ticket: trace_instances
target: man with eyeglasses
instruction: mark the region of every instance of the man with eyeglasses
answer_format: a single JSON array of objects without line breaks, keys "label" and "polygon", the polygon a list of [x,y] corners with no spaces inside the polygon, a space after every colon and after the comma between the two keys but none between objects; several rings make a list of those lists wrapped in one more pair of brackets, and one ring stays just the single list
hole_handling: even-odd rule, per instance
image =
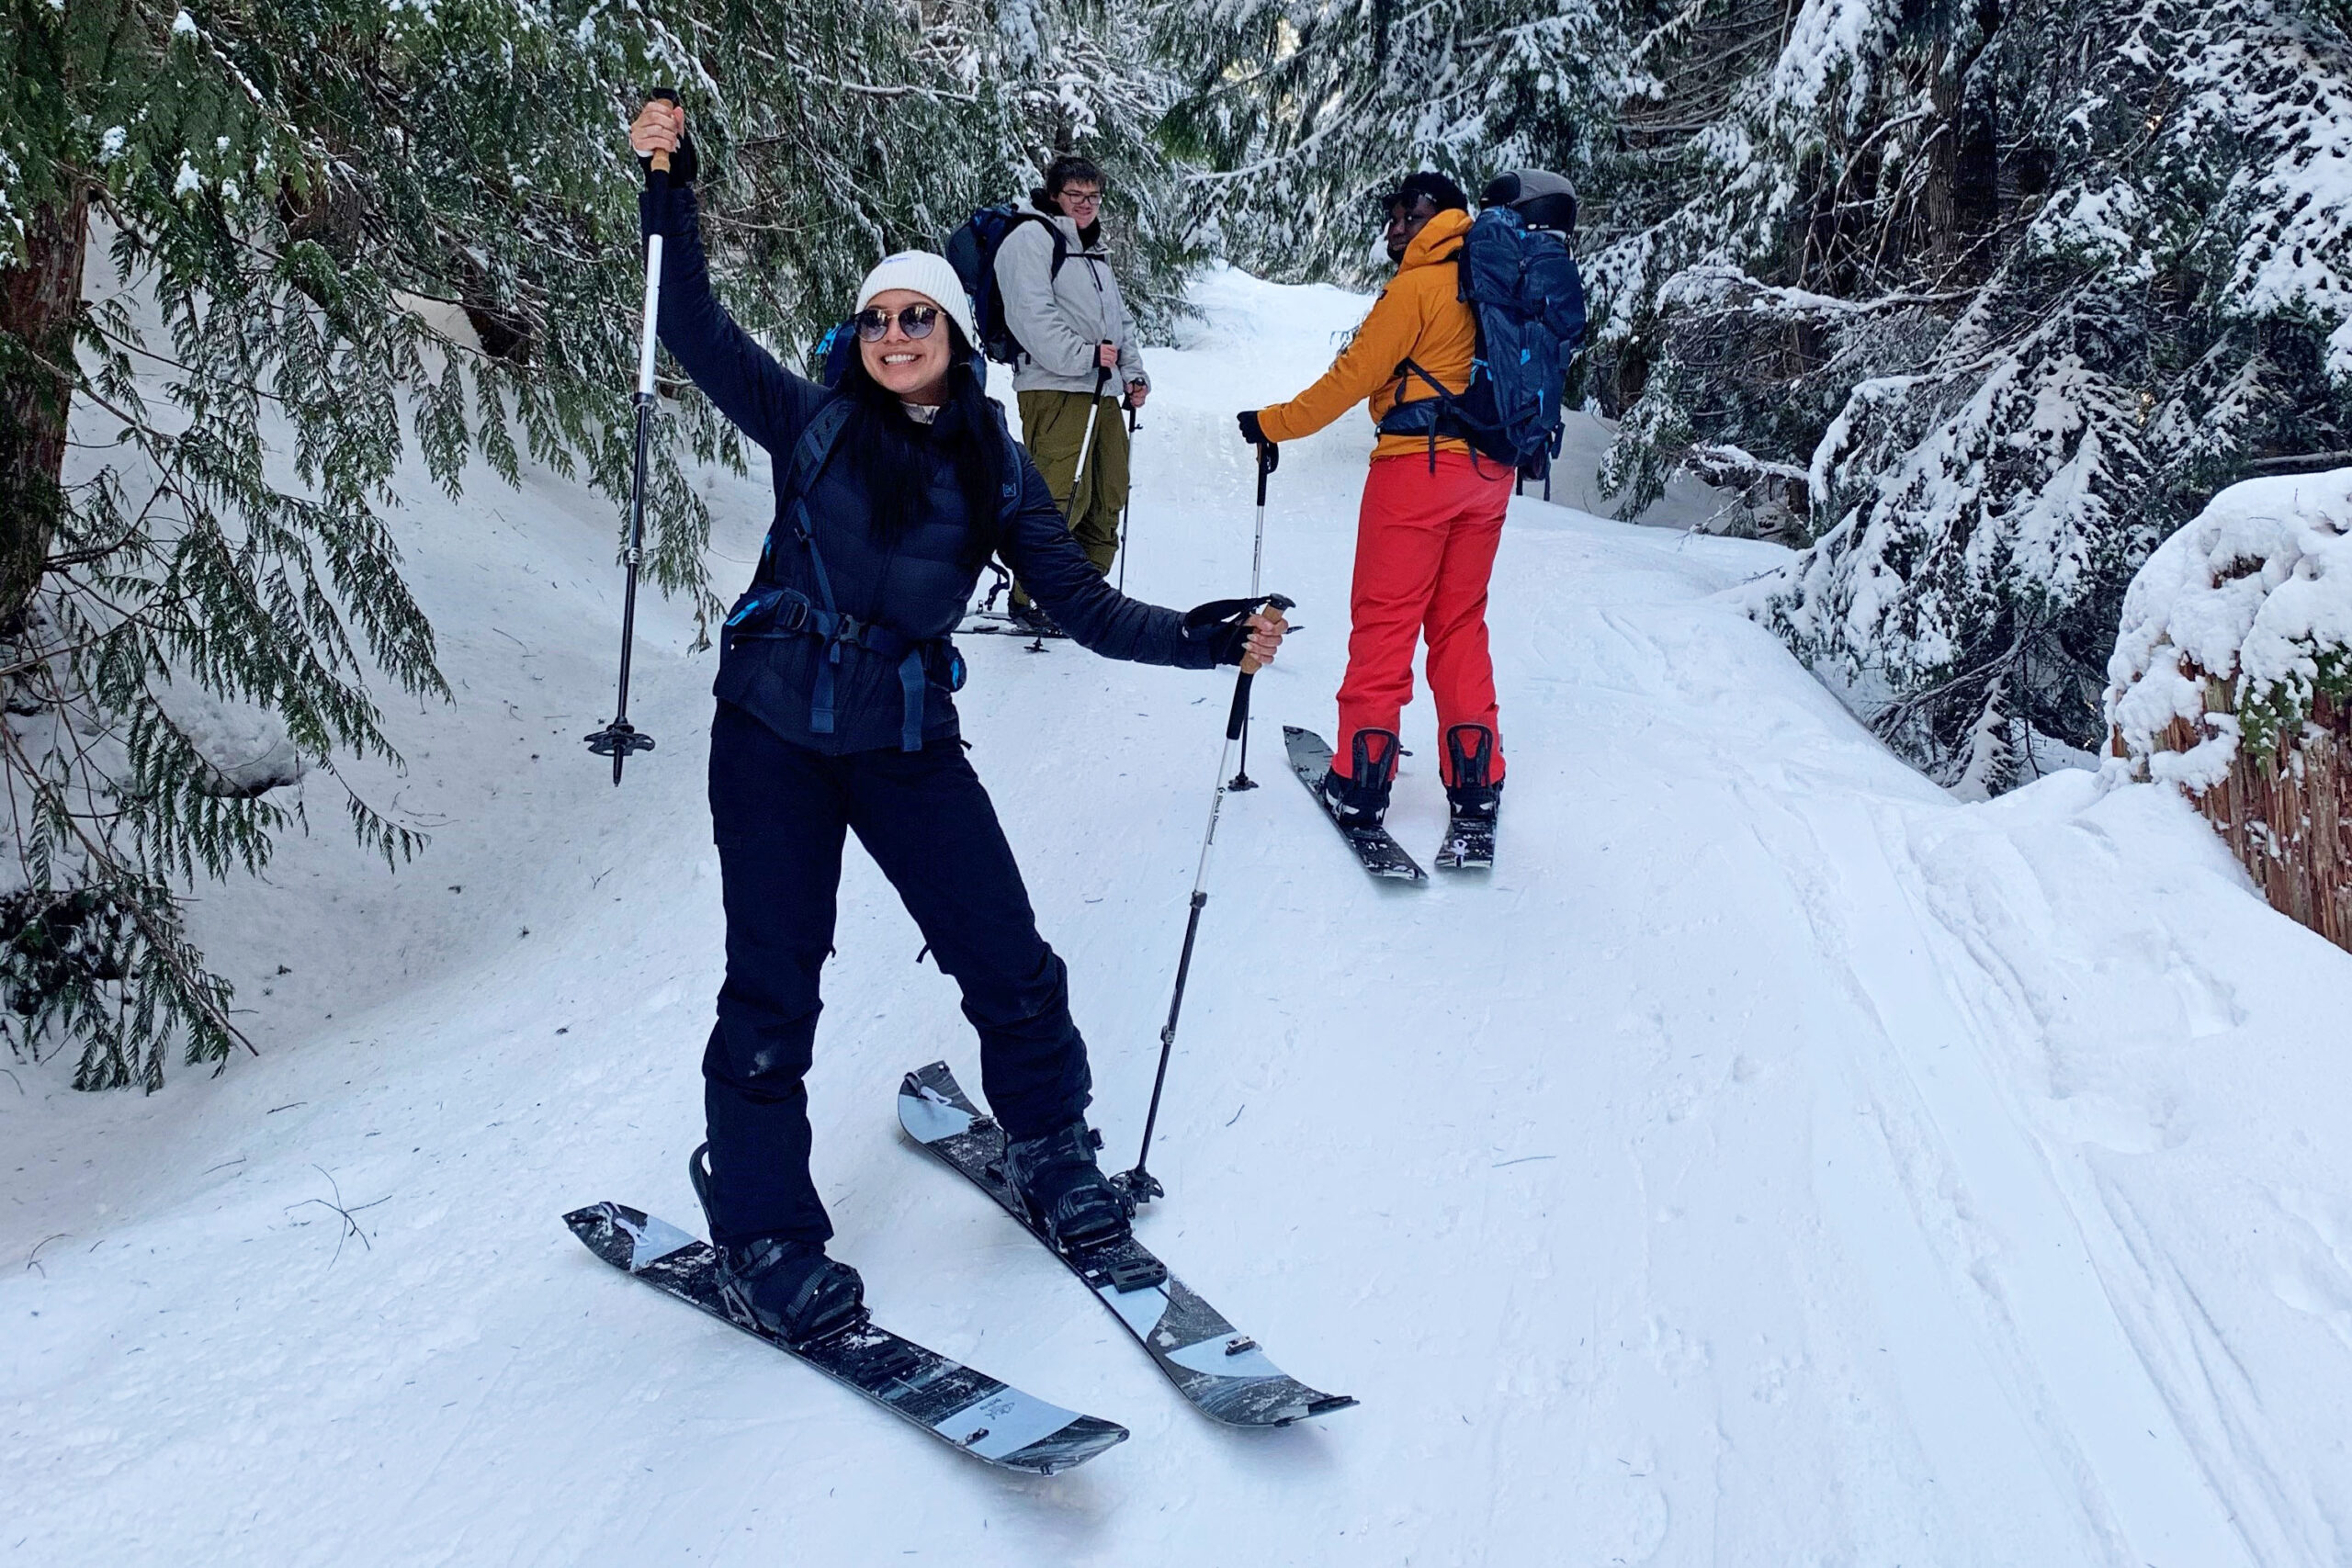
[{"label": "man with eyeglasses", "polygon": [[1488,588],[1516,471],[1477,457],[1459,436],[1397,431],[1388,418],[1397,406],[1437,396],[1430,379],[1456,395],[1467,389],[1477,347],[1476,321],[1463,296],[1456,262],[1471,225],[1465,193],[1442,173],[1411,174],[1382,199],[1386,253],[1398,268],[1344,350],[1322,377],[1291,400],[1237,414],[1242,438],[1263,446],[1311,434],[1366,399],[1379,434],[1362,498],[1352,579],[1348,665],[1337,696],[1338,726],[1323,794],[1342,826],[1378,826],[1385,813],[1401,749],[1396,727],[1413,687],[1412,659],[1417,640],[1427,641],[1426,672],[1438,712],[1441,773],[1456,818],[1494,818],[1504,770],[1486,615]]},{"label": "man with eyeglasses", "polygon": [[[1046,480],[1089,560],[1106,576],[1112,571],[1129,482],[1128,441],[1119,407],[1141,408],[1150,389],[1127,311],[1109,264],[1100,216],[1105,180],[1097,165],[1080,155],[1057,158],[1023,209],[1025,218],[1003,238],[994,265],[1006,323],[1024,351],[1013,376],[1025,447]],[[1010,604],[1015,617],[1043,626],[1045,619],[1016,581]],[[1097,400],[1097,389],[1108,385],[1109,394]]]}]

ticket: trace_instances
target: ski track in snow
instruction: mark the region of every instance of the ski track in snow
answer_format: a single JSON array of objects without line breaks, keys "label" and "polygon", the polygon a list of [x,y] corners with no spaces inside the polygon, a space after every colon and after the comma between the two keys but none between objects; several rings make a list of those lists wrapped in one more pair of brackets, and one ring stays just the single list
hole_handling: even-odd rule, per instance
[{"label": "ski track in snow", "polygon": [[[633,716],[661,741],[616,793],[578,738],[607,718],[618,595],[610,507],[545,475],[514,492],[482,476],[454,510],[416,476],[400,525],[458,700],[391,716],[410,768],[354,775],[435,844],[396,878],[356,854],[313,776],[314,838],[287,845],[265,883],[206,889],[198,938],[236,981],[262,1055],[149,1097],[74,1095],[65,1061],[17,1065],[0,1097],[0,1470],[11,1478],[0,1562],[1294,1563],[2323,1564],[2352,1560],[2352,1165],[2341,1015],[2352,959],[2267,912],[2199,820],[2165,794],[2060,774],[1989,805],[1961,807],[1889,756],[1770,638],[1714,596],[1782,558],[1776,549],[1518,502],[1497,573],[1493,622],[1511,780],[1494,874],[1385,887],[1363,876],[1281,767],[1280,723],[1329,729],[1366,430],[1360,418],[1286,449],[1272,487],[1265,571],[1305,628],[1258,686],[1250,768],[1265,787],[1227,800],[1155,1166],[1172,1195],[1141,1222],[1150,1243],[1297,1376],[1365,1402],[1323,1423],[1244,1435],[1200,1420],[1049,1256],[895,1134],[898,1076],[940,1055],[978,1078],[956,999],[870,863],[851,853],[813,1089],[820,1179],[883,1322],[1036,1393],[1130,1425],[1136,1439],[1069,1476],[1012,1479],[941,1450],[788,1360],[614,1275],[565,1233],[562,1211],[611,1197],[699,1228],[685,1177],[722,932],[701,778],[712,662],[674,605],[645,609]],[[1229,682],[972,637],[966,729],[1072,981],[1114,1167],[1139,1134]],[[1251,477],[1230,412],[1303,386],[1363,301],[1214,274],[1191,348],[1160,351],[1139,438],[1129,587],[1179,607],[1247,583]],[[1394,830],[1425,859],[1444,824],[1427,701],[1409,711]],[[721,593],[747,573],[769,512],[765,473],[710,477]]]}]

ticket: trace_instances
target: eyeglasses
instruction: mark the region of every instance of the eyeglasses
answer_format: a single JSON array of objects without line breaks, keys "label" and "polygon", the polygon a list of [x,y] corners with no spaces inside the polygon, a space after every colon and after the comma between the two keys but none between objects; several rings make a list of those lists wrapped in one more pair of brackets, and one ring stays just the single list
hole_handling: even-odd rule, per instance
[{"label": "eyeglasses", "polygon": [[938,308],[929,305],[908,305],[898,311],[895,317],[879,308],[870,307],[859,311],[853,320],[860,340],[875,344],[884,339],[894,318],[907,338],[917,340],[927,338],[933,332],[940,314]]},{"label": "eyeglasses", "polygon": [[1103,192],[1101,188],[1084,189],[1065,186],[1058,194],[1060,199],[1072,206],[1090,207],[1099,207],[1103,197]]}]

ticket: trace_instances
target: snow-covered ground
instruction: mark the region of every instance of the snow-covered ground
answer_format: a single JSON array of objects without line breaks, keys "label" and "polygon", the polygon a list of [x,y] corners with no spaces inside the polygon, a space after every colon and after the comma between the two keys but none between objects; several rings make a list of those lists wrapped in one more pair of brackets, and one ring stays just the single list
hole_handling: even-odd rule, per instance
[{"label": "snow-covered ground", "polygon": [[[1293,1430],[1241,1436],[1194,1416],[1053,1259],[896,1134],[891,1095],[903,1070],[943,1054],[976,1078],[955,997],[871,864],[852,854],[813,1091],[820,1170],[849,1258],[888,1324],[1050,1398],[1127,1423],[1135,1439],[1069,1476],[1012,1481],[913,1434],[789,1360],[612,1273],[569,1236],[561,1212],[608,1196],[695,1223],[683,1166],[701,1120],[697,1062],[721,965],[718,895],[700,790],[710,662],[671,607],[646,618],[634,713],[661,743],[616,792],[578,738],[607,718],[617,601],[609,508],[563,482],[479,483],[453,511],[420,478],[402,527],[458,701],[395,716],[411,769],[368,787],[435,843],[394,878],[329,829],[285,849],[266,883],[207,891],[200,936],[236,980],[263,1055],[147,1097],[74,1095],[61,1062],[15,1066],[0,1096],[0,1560],[30,1563],[845,1562],[1274,1564],[2327,1564],[2352,1560],[2352,1103],[2342,1019],[2352,960],[2267,910],[2199,818],[2163,792],[2057,775],[1990,805],[1960,806],[1896,761],[1720,592],[1782,558],[1772,547],[1623,525],[1524,501],[1506,537],[1492,615],[1512,774],[1498,871],[1414,889],[1372,885],[1280,768],[1279,723],[1330,724],[1364,423],[1285,448],[1269,518],[1265,572],[1306,628],[1258,687],[1254,792],[1230,799],[1154,1167],[1171,1190],[1145,1235],[1287,1369],[1363,1406]],[[1227,681],[973,637],[966,728],[1075,987],[1114,1159],[1132,1157],[1216,755]],[[1250,471],[1229,415],[1303,385],[1362,301],[1219,274],[1191,347],[1159,353],[1138,454],[1129,587],[1179,606],[1247,583]],[[722,589],[747,572],[768,512],[764,475],[712,478]],[[1392,825],[1426,855],[1443,819],[1424,703]]]}]

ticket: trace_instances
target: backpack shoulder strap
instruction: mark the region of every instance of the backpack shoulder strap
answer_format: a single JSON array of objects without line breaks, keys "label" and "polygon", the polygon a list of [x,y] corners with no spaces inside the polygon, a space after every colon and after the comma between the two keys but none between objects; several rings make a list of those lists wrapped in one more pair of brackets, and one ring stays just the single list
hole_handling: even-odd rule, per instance
[{"label": "backpack shoulder strap", "polygon": [[823,404],[811,418],[791,453],[786,481],[790,496],[786,514],[808,554],[823,608],[830,612],[835,608],[827,571],[815,540],[805,499],[821,472],[854,410],[848,396],[836,396]]},{"label": "backpack shoulder strap", "polygon": [[847,395],[837,395],[828,400],[810,418],[790,455],[786,478],[787,485],[796,502],[807,493],[821,472],[854,411],[852,400]]},{"label": "backpack shoulder strap", "polygon": [[1045,215],[1031,209],[1023,209],[1015,210],[1012,226],[1016,227],[1023,222],[1036,222],[1045,228],[1049,236],[1052,249],[1049,268],[1049,279],[1057,276],[1069,258],[1068,245],[1059,225]]}]

